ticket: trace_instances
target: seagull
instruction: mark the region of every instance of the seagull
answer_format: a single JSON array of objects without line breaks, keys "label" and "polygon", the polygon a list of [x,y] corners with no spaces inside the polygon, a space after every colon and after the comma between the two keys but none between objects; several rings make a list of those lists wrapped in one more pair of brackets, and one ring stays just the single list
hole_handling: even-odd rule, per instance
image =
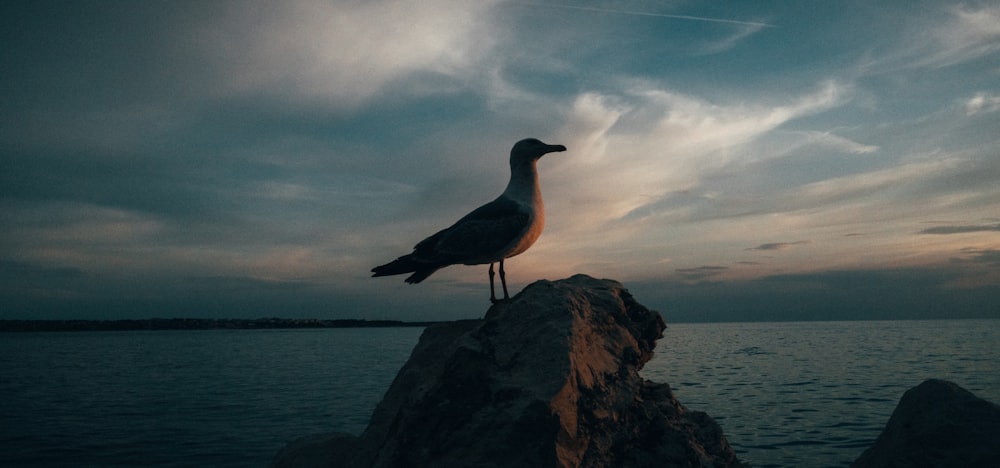
[{"label": "seagull", "polygon": [[536,163],[544,154],[567,151],[564,145],[549,145],[531,137],[516,143],[510,151],[510,180],[504,192],[494,200],[474,210],[449,227],[438,232],[416,244],[412,253],[400,257],[390,263],[372,268],[373,277],[413,273],[404,281],[411,284],[419,283],[441,268],[454,264],[477,265],[489,263],[490,297],[491,304],[497,302],[494,290],[494,263],[499,263],[499,273],[505,300],[510,299],[505,279],[504,260],[524,252],[539,238],[544,226],[544,208],[539,185]]}]

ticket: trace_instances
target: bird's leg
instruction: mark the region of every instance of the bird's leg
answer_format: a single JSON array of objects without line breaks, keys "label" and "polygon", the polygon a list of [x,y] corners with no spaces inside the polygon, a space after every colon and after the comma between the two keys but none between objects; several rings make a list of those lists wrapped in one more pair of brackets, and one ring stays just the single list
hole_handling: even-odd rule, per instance
[{"label": "bird's leg", "polygon": [[[504,294],[504,300],[509,300],[509,295],[505,279],[504,262],[502,258],[499,263],[499,272],[503,290]],[[491,288],[491,294],[492,292],[492,286]]]},{"label": "bird's leg", "polygon": [[[490,263],[489,272],[490,287],[491,291],[490,300],[491,303],[496,303],[497,301],[495,297],[494,288],[494,279],[495,273],[493,263]],[[501,275],[501,280],[503,277]]]}]

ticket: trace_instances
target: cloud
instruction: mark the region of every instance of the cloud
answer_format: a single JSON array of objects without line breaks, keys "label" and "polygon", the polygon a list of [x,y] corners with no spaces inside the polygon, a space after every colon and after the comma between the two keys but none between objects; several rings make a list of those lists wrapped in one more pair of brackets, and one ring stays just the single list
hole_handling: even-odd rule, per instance
[{"label": "cloud", "polygon": [[838,202],[843,202],[849,199],[868,196],[897,187],[913,186],[922,181],[931,179],[958,169],[965,162],[957,157],[943,157],[932,161],[922,161],[899,165],[891,168],[865,172],[842,177],[838,177],[804,185],[792,191],[787,200],[799,206],[816,206]]},{"label": "cloud", "polygon": [[658,19],[676,22],[714,23],[718,26],[720,31],[734,31],[721,38],[709,41],[694,47],[692,53],[699,56],[721,53],[736,47],[740,42],[762,30],[777,27],[765,21],[755,21],[733,18],[715,17],[675,14],[652,11],[642,11],[634,9],[622,9],[552,3],[518,2],[508,2],[509,5],[529,7],[537,9],[548,9],[563,10],[567,12],[588,13],[600,16],[632,16],[647,19]]},{"label": "cloud", "polygon": [[953,4],[945,7],[944,16],[937,15],[923,18],[910,24],[908,34],[900,36],[906,41],[899,46],[902,53],[899,59],[906,61],[910,67],[931,68],[945,68],[970,62],[997,53],[1000,49],[1000,7],[993,5],[972,6],[961,4]]},{"label": "cloud", "polygon": [[966,115],[970,116],[995,112],[1000,110],[1000,96],[982,92],[981,92],[966,101],[964,106]]},{"label": "cloud", "polygon": [[85,271],[75,267],[48,267],[26,262],[0,259],[0,300],[11,301],[4,309],[11,306],[11,310],[0,311],[0,318],[4,318],[4,313],[18,312],[14,307],[18,300],[36,301],[61,300],[69,300],[87,296],[89,291],[82,285],[90,279],[90,275]]},{"label": "cloud", "polygon": [[935,234],[940,235],[959,234],[977,232],[981,232],[1000,231],[1000,224],[994,225],[961,225],[939,226],[925,229],[920,231],[919,234]]},{"label": "cloud", "polygon": [[721,274],[729,270],[729,268],[724,266],[715,266],[709,265],[690,268],[679,268],[674,271],[687,281],[704,281]]},{"label": "cloud", "polygon": [[807,240],[790,242],[769,243],[761,244],[755,247],[745,249],[747,250],[754,251],[766,251],[785,250],[797,245],[809,244],[811,242]]},{"label": "cloud", "polygon": [[163,224],[154,218],[130,211],[77,202],[15,202],[7,201],[0,204],[9,217],[7,224],[8,230],[0,232],[5,245],[2,251],[14,251],[23,252],[37,249],[51,253],[58,252],[63,247],[77,247],[85,245],[93,247],[142,244],[151,241],[163,228]]},{"label": "cloud", "polygon": [[743,25],[731,35],[703,46],[698,53],[700,55],[710,55],[725,52],[738,46],[743,41],[764,29],[771,26],[763,23],[753,23]]},{"label": "cloud", "polygon": [[[965,178],[964,173],[978,166],[958,156],[941,156],[929,161],[920,159],[888,168],[860,172],[842,176],[827,177],[815,182],[807,182],[785,179],[774,181],[768,178],[754,179],[758,171],[755,166],[734,169],[734,173],[716,181],[706,177],[703,189],[665,195],[656,202],[637,209],[627,219],[663,222],[672,225],[682,222],[720,222],[781,214],[793,217],[800,228],[805,224],[827,225],[838,222],[851,224],[906,219],[928,205],[957,202],[953,191],[958,190],[953,180]],[[782,235],[780,231],[766,231],[768,235]],[[924,205],[912,205],[915,199],[923,200]],[[893,211],[885,211],[886,204],[894,206]]]},{"label": "cloud", "polygon": [[236,276],[212,276],[210,277],[192,277],[184,279],[183,283],[187,283],[185,289],[195,293],[214,295],[218,294],[231,295],[239,294],[246,295],[267,294],[271,292],[295,292],[315,286],[307,282],[291,280],[274,280],[254,277]]},{"label": "cloud", "polygon": [[50,268],[38,266],[22,262],[6,260],[0,260],[0,277],[3,280],[0,285],[8,284],[9,281],[43,284],[51,283],[53,281],[63,281],[76,279],[84,277],[86,273],[78,268],[66,267]]},{"label": "cloud", "polygon": [[[628,281],[656,279],[659,286],[726,284],[770,274],[940,262],[950,269],[984,270],[990,264],[999,163],[992,119],[1000,110],[995,83],[996,7],[984,2],[917,8],[893,5],[867,7],[863,16],[833,5],[806,9],[749,3],[722,17],[712,5],[656,6],[649,15],[637,4],[604,9],[597,2],[566,8],[512,2],[293,0],[288,2],[83,4],[62,9],[3,5],[0,33],[13,46],[1,56],[0,95],[0,261],[8,261],[7,276],[51,277],[62,292],[85,292],[110,298],[88,310],[102,310],[120,294],[151,301],[197,296],[199,306],[231,301],[231,312],[251,304],[240,293],[254,288],[276,294],[269,307],[305,296],[319,314],[344,305],[343,294],[408,310],[471,312],[481,302],[484,267],[452,267],[419,288],[367,278],[368,268],[406,252],[416,242],[499,193],[507,177],[507,152],[514,141],[531,135],[570,149],[538,162],[548,212],[546,232],[529,253],[510,263],[514,281],[584,272]],[[975,221],[921,224],[927,218]]]},{"label": "cloud", "polygon": [[966,247],[959,250],[960,256],[950,258],[950,266],[959,273],[944,285],[947,288],[964,291],[993,288],[1000,289],[1000,250],[993,248]]},{"label": "cloud", "polygon": [[998,310],[992,307],[1000,290],[1000,282],[969,284],[957,287],[951,283],[965,275],[962,268],[942,268],[935,266],[874,269],[841,269],[789,274],[775,274],[748,280],[696,281],[678,280],[628,283],[630,291],[643,303],[662,312],[668,322],[847,320],[878,320],[948,318],[999,318]]},{"label": "cloud", "polygon": [[617,9],[597,7],[560,4],[515,1],[510,4],[538,7],[552,8],[614,14],[618,15],[639,16],[684,20],[742,25],[758,27],[773,27],[773,25],[765,23],[725,18],[660,13],[649,11],[644,11],[625,9]]},{"label": "cloud", "polygon": [[814,144],[829,147],[846,153],[857,154],[868,154],[873,153],[879,150],[879,146],[862,144],[834,134],[828,131],[804,131],[803,133],[806,137],[806,142]]},{"label": "cloud", "polygon": [[[973,256],[968,261],[994,267],[1000,267],[1000,249],[963,248],[961,252],[964,254]],[[1000,230],[1000,226],[998,226],[996,230]]]},{"label": "cloud", "polygon": [[[705,215],[693,205],[676,201],[712,196],[696,189],[718,172],[741,166],[756,155],[745,150],[748,144],[767,136],[786,123],[836,107],[848,99],[851,90],[835,82],[822,82],[816,88],[795,96],[759,97],[755,101],[713,102],[649,82],[630,80],[624,91],[585,92],[577,95],[561,117],[563,124],[553,141],[567,145],[569,152],[539,162],[541,183],[548,214],[546,232],[533,251],[547,267],[540,274],[556,271],[554,265],[564,265],[560,272],[579,264],[617,264],[644,251],[656,251],[666,231],[671,232],[676,220]],[[656,274],[652,269],[636,265],[629,274]],[[558,244],[549,244],[549,239],[559,239]]]},{"label": "cloud", "polygon": [[[609,219],[619,219],[670,194],[696,186],[705,176],[736,161],[738,152],[733,150],[762,136],[791,120],[830,109],[844,100],[845,87],[832,82],[826,82],[813,92],[796,97],[784,104],[750,103],[718,104],[670,90],[639,84],[626,94],[606,95],[592,92],[579,95],[567,118],[567,128],[559,133],[575,137],[566,144],[574,150],[574,166],[556,176],[549,184],[560,186],[588,187],[587,203],[600,203],[589,213]],[[580,122],[587,122],[588,132],[579,132]]]},{"label": "cloud", "polygon": [[406,74],[421,71],[450,76],[460,75],[489,48],[493,38],[490,24],[482,20],[496,2],[489,1],[472,4],[451,0],[416,2],[387,0],[340,2],[298,0],[287,2],[231,5],[217,21],[211,21],[192,31],[191,41],[204,46],[207,60],[216,67],[224,91],[242,94],[279,93],[281,97],[303,102],[318,100],[339,106],[354,107],[371,97],[393,80]]},{"label": "cloud", "polygon": [[935,39],[938,49],[927,56],[921,63],[933,67],[948,66],[984,57],[1000,51],[1000,6],[994,5],[975,8],[964,5],[954,5],[950,7],[951,17],[941,26],[931,31],[931,36]]}]

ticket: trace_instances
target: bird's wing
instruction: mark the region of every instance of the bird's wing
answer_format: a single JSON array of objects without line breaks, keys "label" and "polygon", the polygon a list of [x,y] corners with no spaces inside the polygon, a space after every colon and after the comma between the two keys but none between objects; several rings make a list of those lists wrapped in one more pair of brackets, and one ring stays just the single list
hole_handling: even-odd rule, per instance
[{"label": "bird's wing", "polygon": [[515,202],[501,197],[474,210],[451,226],[435,234],[416,245],[414,255],[422,261],[435,263],[439,262],[462,263],[469,261],[485,262],[489,258],[496,256],[509,246],[525,232],[531,221],[531,214]]}]

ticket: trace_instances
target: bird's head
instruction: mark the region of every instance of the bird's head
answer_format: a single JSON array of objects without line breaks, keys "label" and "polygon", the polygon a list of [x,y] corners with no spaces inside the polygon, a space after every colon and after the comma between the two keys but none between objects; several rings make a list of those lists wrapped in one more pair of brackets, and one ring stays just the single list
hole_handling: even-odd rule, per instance
[{"label": "bird's head", "polygon": [[562,145],[549,145],[537,139],[529,138],[517,142],[512,148],[510,156],[511,167],[526,162],[533,162],[537,160],[547,153],[566,151],[566,147]]}]

